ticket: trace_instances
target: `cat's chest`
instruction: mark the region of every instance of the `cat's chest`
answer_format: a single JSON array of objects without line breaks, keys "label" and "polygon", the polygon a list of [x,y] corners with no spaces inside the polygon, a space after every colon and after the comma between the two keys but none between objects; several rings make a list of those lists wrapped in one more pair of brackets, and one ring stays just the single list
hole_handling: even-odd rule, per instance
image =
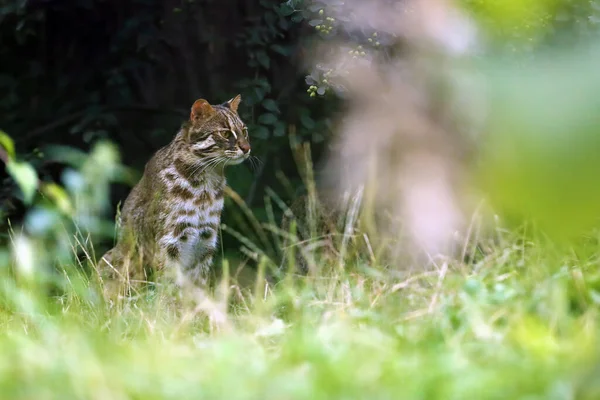
[{"label": "cat's chest", "polygon": [[171,218],[192,220],[197,222],[208,219],[221,211],[223,207],[223,195],[225,184],[225,178],[213,179],[204,179],[201,177],[194,179],[187,179],[178,174],[176,168],[168,168],[163,171],[161,175],[162,180],[165,187],[163,200],[164,210]]},{"label": "cat's chest", "polygon": [[214,199],[214,195],[210,195],[212,199],[209,201],[205,200],[200,197],[188,200],[182,200],[171,203],[166,211],[166,224],[170,225],[176,232],[178,227],[186,226],[191,227],[200,228],[208,226],[215,226],[219,224],[223,206],[223,197]]},{"label": "cat's chest", "polygon": [[180,179],[172,179],[172,182],[167,182],[167,192],[170,196],[163,198],[163,225],[161,230],[163,234],[161,242],[166,245],[176,245],[179,250],[179,259],[183,261],[196,259],[199,255],[212,251],[216,246],[221,214],[223,207],[223,197],[224,181],[210,182],[199,184]]},{"label": "cat's chest", "polygon": [[173,196],[167,203],[166,215],[168,213],[167,223],[172,225],[183,224],[199,227],[206,225],[211,225],[219,223],[224,201],[223,196],[223,188],[212,185],[200,185],[197,187],[174,187],[171,191]]}]

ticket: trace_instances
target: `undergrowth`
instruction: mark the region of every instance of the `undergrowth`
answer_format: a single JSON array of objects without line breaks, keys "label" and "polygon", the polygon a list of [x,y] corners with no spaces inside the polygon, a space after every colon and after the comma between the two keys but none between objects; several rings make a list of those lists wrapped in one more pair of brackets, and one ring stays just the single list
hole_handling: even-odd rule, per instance
[{"label": "undergrowth", "polygon": [[571,256],[559,261],[534,244],[526,248],[509,238],[476,264],[443,263],[430,271],[410,274],[403,279],[390,278],[373,264],[374,273],[346,272],[324,266],[321,276],[288,278],[271,286],[260,281],[255,287],[242,288],[235,281],[222,281],[210,307],[219,308],[229,302],[227,317],[217,324],[205,322],[204,313],[177,307],[170,294],[159,291],[114,305],[103,303],[93,282],[70,271],[61,296],[49,296],[44,289],[48,285],[33,274],[23,280],[4,276],[2,289],[0,387],[3,398],[139,398],[316,399],[320,398],[487,399],[498,398],[595,399],[600,393],[597,376],[599,278],[595,260],[578,262]]},{"label": "undergrowth", "polygon": [[[255,223],[255,228],[288,236],[285,246],[298,250],[279,264],[269,261],[269,253],[248,238],[240,238],[248,256],[258,259],[258,269],[250,274],[239,273],[244,264],[228,253],[219,262],[222,271],[211,293],[194,305],[183,305],[171,288],[161,286],[115,302],[103,301],[101,283],[94,276],[94,249],[89,236],[63,222],[37,236],[12,230],[10,252],[1,253],[0,322],[0,392],[3,399],[365,399],[598,399],[600,395],[599,320],[600,282],[598,237],[589,237],[581,247],[567,251],[550,246],[542,237],[496,228],[488,238],[480,237],[470,257],[434,258],[420,268],[404,270],[385,262],[374,252],[364,256],[339,246],[351,247],[355,220],[349,217],[327,246],[321,246],[323,234],[300,240],[293,231],[312,222],[297,217],[288,232],[274,225]],[[310,256],[315,269],[306,274],[293,272],[298,256]],[[74,207],[89,210],[82,191]],[[312,203],[307,219],[319,212]],[[58,257],[61,249],[72,255]],[[59,269],[48,268],[58,262]]]}]

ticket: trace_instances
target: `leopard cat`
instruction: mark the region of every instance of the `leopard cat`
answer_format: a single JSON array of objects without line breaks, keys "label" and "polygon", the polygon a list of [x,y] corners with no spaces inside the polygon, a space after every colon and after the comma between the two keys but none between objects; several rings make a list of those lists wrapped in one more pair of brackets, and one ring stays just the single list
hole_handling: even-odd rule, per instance
[{"label": "leopard cat", "polygon": [[239,95],[222,104],[214,105],[203,99],[196,100],[192,106],[189,120],[183,123],[179,131],[170,143],[156,152],[146,165],[141,179],[134,187],[124,203],[117,223],[119,232],[116,245],[101,258],[99,270],[106,287],[127,281],[127,288],[141,282],[150,282],[160,273],[169,273],[180,284],[202,285],[206,283],[217,247],[219,226],[224,203],[224,191],[226,184],[224,167],[239,164],[249,158],[251,151],[247,127],[238,114],[238,109],[241,99]]}]

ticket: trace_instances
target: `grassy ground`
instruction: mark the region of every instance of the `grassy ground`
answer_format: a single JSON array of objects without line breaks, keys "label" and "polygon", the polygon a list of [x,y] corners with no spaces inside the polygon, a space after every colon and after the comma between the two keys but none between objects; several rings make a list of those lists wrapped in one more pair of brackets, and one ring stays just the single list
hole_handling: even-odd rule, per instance
[{"label": "grassy ground", "polygon": [[277,284],[240,288],[233,280],[223,281],[212,301],[202,307],[214,316],[231,306],[218,325],[207,322],[201,311],[179,308],[169,295],[158,291],[111,306],[101,302],[91,283],[74,269],[63,276],[64,290],[60,296],[47,296],[48,277],[32,268],[34,244],[15,242],[20,252],[17,278],[4,278],[0,316],[0,391],[2,399],[346,399],[600,399],[599,319],[600,277],[597,266],[600,249],[593,237],[582,251],[559,252],[538,243],[499,233],[500,238],[486,254],[468,264],[441,260],[425,272],[392,273],[374,265],[355,266],[343,272],[327,264],[317,279],[285,279]]}]

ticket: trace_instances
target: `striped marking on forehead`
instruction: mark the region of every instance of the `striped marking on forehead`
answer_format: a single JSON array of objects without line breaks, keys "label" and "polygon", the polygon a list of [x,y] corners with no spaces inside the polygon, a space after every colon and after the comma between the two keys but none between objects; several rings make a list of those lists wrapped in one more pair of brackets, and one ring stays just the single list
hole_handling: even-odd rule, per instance
[{"label": "striped marking on forehead", "polygon": [[227,128],[232,131],[237,138],[237,134],[243,130],[244,124],[236,113],[226,107],[219,107],[219,109],[222,113],[226,120],[227,124]]}]

